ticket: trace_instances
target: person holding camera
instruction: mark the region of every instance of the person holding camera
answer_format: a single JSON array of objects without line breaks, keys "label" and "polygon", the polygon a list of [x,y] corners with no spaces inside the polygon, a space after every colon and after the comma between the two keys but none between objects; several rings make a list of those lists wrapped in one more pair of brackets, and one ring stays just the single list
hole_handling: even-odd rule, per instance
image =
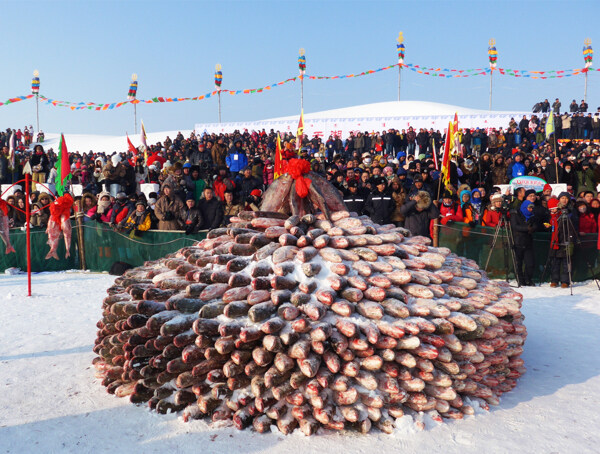
[{"label": "person holding camera", "polygon": [[538,229],[537,220],[534,214],[534,205],[530,200],[525,200],[520,206],[520,208],[512,211],[510,217],[510,222],[513,235],[514,253],[517,268],[516,272],[518,284],[525,286],[536,286],[533,282],[533,277],[535,266],[535,259],[533,247],[533,233]]},{"label": "person holding camera", "polygon": [[416,195],[410,196],[409,201],[404,204],[400,211],[405,218],[405,228],[409,230],[413,236],[420,235],[430,237],[430,231],[431,221],[439,217],[440,213],[437,207],[432,203],[430,194],[426,191],[419,191]]},{"label": "person holding camera", "polygon": [[184,230],[186,235],[189,235],[197,233],[203,223],[202,215],[199,209],[194,205],[196,205],[193,193],[189,192],[186,197],[185,206],[180,210],[179,215],[179,220]]},{"label": "person holding camera", "polygon": [[155,205],[154,211],[157,218],[159,220],[158,225],[159,230],[179,230],[179,223],[177,218],[178,214],[183,208],[183,203],[180,198],[173,194],[171,186],[167,183],[164,183],[162,190],[163,194],[157,201]]}]

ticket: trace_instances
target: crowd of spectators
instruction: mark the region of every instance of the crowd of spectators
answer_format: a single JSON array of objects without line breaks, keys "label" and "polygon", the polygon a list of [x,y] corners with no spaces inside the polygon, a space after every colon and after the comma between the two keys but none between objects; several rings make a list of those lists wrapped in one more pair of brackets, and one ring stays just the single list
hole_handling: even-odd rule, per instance
[{"label": "crowd of spectators", "polygon": [[[532,272],[530,235],[536,231],[551,230],[550,187],[540,193],[519,189],[512,195],[498,193],[497,186],[507,184],[513,178],[526,175],[539,177],[550,183],[564,183],[568,189],[558,197],[560,209],[567,210],[579,234],[597,233],[600,208],[597,187],[600,182],[600,150],[595,140],[600,139],[600,113],[562,113],[558,109],[554,118],[554,135],[547,141],[545,131],[547,116],[532,115],[510,121],[506,128],[464,128],[458,134],[460,149],[452,158],[448,186],[442,185],[434,157],[441,162],[445,136],[441,131],[421,128],[393,129],[377,132],[353,132],[347,137],[295,137],[289,133],[282,133],[283,160],[298,157],[309,161],[313,171],[323,174],[341,192],[350,211],[368,215],[377,223],[393,223],[407,227],[415,234],[430,235],[432,220],[437,219],[444,225],[456,222],[495,227],[500,219],[498,208],[505,203],[510,207],[519,264],[523,266],[522,282],[529,282]],[[243,210],[258,210],[262,195],[274,178],[274,158],[277,135],[275,131],[244,131],[231,134],[178,135],[136,152],[95,153],[91,151],[70,153],[72,182],[84,186],[83,196],[76,198],[86,221],[102,222],[136,237],[148,229],[183,230],[188,234],[228,224],[230,218]],[[26,161],[32,166],[34,182],[54,183],[56,154],[39,143],[18,153],[14,169],[11,165],[4,134],[0,141],[0,181],[5,184],[19,179]],[[43,227],[47,224],[49,196],[41,186],[32,194],[33,207],[42,208],[32,219],[33,225]],[[9,214],[13,228],[22,226],[25,220],[21,212],[12,208]],[[146,197],[140,190],[141,183],[156,183],[160,189]],[[23,193],[17,192],[7,199],[11,205],[23,207]]]}]

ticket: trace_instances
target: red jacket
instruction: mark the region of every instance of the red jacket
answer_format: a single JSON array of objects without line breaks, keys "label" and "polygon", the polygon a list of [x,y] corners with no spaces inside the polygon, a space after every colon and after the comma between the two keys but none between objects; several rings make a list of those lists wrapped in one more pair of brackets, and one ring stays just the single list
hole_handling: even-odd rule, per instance
[{"label": "red jacket", "polygon": [[579,233],[598,233],[598,224],[594,216],[591,212],[587,212],[583,214],[580,214],[579,221]]},{"label": "red jacket", "polygon": [[446,225],[450,219],[455,222],[462,222],[464,218],[462,210],[458,203],[453,203],[449,208],[442,203],[440,207],[441,224]]},{"label": "red jacket", "polygon": [[500,211],[497,210],[485,209],[482,220],[482,226],[496,227],[500,221],[501,219],[501,215]]},{"label": "red jacket", "polygon": [[235,190],[235,185],[234,181],[227,177],[223,178],[220,174],[215,181],[213,187],[215,194],[220,200],[220,201],[224,201],[224,193],[227,189],[231,190]]}]

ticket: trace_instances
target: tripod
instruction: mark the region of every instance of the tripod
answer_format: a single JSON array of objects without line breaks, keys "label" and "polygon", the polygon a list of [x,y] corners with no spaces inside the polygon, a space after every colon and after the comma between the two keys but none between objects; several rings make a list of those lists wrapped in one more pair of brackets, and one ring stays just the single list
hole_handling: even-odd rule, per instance
[{"label": "tripod", "polygon": [[519,279],[519,274],[517,268],[514,250],[514,243],[512,229],[506,212],[502,211],[500,220],[496,226],[492,242],[485,266],[485,270],[487,271],[490,260],[499,236],[502,231],[502,246],[504,253],[504,257],[505,277],[507,283],[509,280],[509,264],[508,255],[510,255],[518,287],[521,287],[521,283]]},{"label": "tripod", "polygon": [[[577,231],[572,221],[568,216],[567,212],[563,211],[559,217],[557,223],[557,232],[559,249],[564,247],[566,256],[568,279],[569,277],[570,294],[573,295],[572,266],[571,254],[570,252],[574,245],[582,246],[581,240]],[[553,257],[551,253],[553,245],[551,240],[549,254],[540,279],[540,285],[542,283]],[[600,291],[600,284],[594,273],[593,268],[587,257],[585,261],[591,276]],[[560,242],[562,232],[567,232],[564,236],[564,241]]]}]

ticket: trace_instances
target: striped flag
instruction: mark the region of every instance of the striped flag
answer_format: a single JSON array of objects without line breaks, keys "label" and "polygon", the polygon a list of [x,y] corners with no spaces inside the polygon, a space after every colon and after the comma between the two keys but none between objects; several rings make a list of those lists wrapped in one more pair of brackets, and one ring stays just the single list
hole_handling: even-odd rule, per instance
[{"label": "striped flag", "polygon": [[55,166],[57,173],[55,184],[56,191],[59,196],[63,196],[65,191],[66,186],[68,182],[72,177],[67,148],[64,138],[64,136],[61,132],[59,147],[58,158]]}]

